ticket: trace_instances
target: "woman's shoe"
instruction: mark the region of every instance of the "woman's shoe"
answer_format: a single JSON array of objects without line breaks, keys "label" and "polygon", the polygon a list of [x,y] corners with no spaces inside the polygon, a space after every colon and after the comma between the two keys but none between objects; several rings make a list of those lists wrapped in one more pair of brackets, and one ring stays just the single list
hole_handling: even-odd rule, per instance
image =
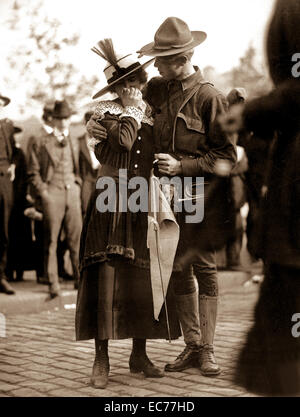
[{"label": "woman's shoe", "polygon": [[103,389],[107,386],[108,380],[108,376],[110,368],[107,347],[107,341],[100,342],[96,341],[96,354],[93,366],[92,374],[91,379],[91,384],[96,388]]},{"label": "woman's shoe", "polygon": [[91,379],[91,384],[96,388],[102,389],[106,388],[106,387],[108,383],[109,365],[108,356],[106,361],[106,359],[100,360],[100,361],[95,359],[93,366],[92,374]]},{"label": "woman's shoe", "polygon": [[136,373],[143,372],[146,377],[159,378],[163,377],[164,376],[164,372],[153,364],[149,359],[147,355],[140,357],[135,356],[137,355],[131,354],[129,362],[130,373]]},{"label": "woman's shoe", "polygon": [[60,295],[60,287],[58,283],[53,283],[55,284],[50,284],[49,286],[49,290],[50,298],[52,298],[52,299]]}]

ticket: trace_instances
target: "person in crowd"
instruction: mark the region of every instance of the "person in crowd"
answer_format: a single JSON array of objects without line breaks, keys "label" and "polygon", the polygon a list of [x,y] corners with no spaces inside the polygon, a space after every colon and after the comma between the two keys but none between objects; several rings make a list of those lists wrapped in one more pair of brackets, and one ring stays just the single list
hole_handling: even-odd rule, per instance
[{"label": "person in crowd", "polygon": [[[12,122],[8,119],[1,119],[0,122],[0,291],[10,295],[16,294],[14,290],[8,282],[5,272],[7,264],[7,253],[9,241],[9,235],[8,231],[13,199],[13,183],[15,176],[15,169],[13,149],[13,141],[14,127]],[[10,100],[9,98],[0,94],[0,106],[1,108],[9,104]]]},{"label": "person in crowd", "polygon": [[[88,145],[89,137],[88,133],[85,133],[83,136],[79,137],[79,167],[80,175],[82,180],[81,197],[82,212],[84,217],[86,212],[89,199],[91,195],[95,188],[97,178],[100,164],[95,155],[94,150]],[[85,126],[94,112],[89,111],[85,113],[84,118]]]},{"label": "person in crowd", "polygon": [[12,139],[15,168],[15,178],[13,184],[13,201],[10,219],[9,230],[9,241],[6,272],[7,277],[12,281],[14,278],[14,271],[16,271],[16,281],[22,281],[24,270],[31,269],[31,265],[29,265],[29,257],[28,248],[30,248],[30,244],[31,230],[30,223],[24,216],[24,212],[26,205],[27,177],[26,156],[15,136],[23,131],[21,128],[14,126],[13,141]]},{"label": "person in crowd", "polygon": [[52,115],[53,131],[49,134],[44,131],[32,144],[32,148],[29,158],[29,180],[34,188],[35,192],[41,200],[44,219],[44,246],[45,254],[44,258],[45,272],[50,284],[49,291],[51,298],[59,295],[60,288],[58,274],[57,253],[57,245],[58,237],[63,225],[69,248],[75,282],[75,286],[78,279],[78,264],[80,233],[82,227],[80,194],[81,180],[79,176],[78,157],[78,143],[70,137],[69,128],[72,113],[67,100],[57,101],[55,103]]},{"label": "person in crowd", "polygon": [[300,346],[298,314],[300,310],[300,222],[299,218],[300,200],[300,167],[299,163],[300,153],[300,82],[299,62],[295,61],[295,55],[300,49],[300,32],[296,30],[300,23],[300,2],[292,0],[277,0],[269,25],[266,38],[266,50],[269,72],[274,84],[274,89],[267,95],[249,101],[244,108],[235,107],[222,124],[226,131],[235,131],[244,128],[253,133],[253,141],[257,137],[268,139],[272,138],[269,155],[265,163],[267,171],[265,197],[262,201],[260,212],[261,227],[257,242],[257,252],[264,262],[265,276],[255,310],[255,322],[247,337],[246,343],[240,354],[236,374],[236,381],[248,390],[267,395],[300,395]]},{"label": "person in crowd", "polygon": [[[244,226],[241,214],[241,209],[247,201],[246,176],[245,176],[248,169],[248,161],[241,135],[236,135],[237,155],[237,162],[230,175],[230,183],[231,199],[233,203],[234,214],[233,219],[233,232],[225,247],[226,259],[226,269],[233,270],[240,269],[242,268],[241,264],[240,255],[242,247],[244,232]],[[244,103],[246,98],[246,92],[244,88],[234,88],[228,93],[227,98],[229,109],[233,105],[239,103]]]},{"label": "person in crowd", "polygon": [[[26,199],[27,199],[27,206],[25,210],[25,216],[29,218],[31,223],[32,247],[32,251],[34,254],[34,270],[36,271],[37,283],[48,285],[50,284],[45,271],[44,270],[44,237],[43,214],[42,202],[40,196],[36,193],[32,183],[28,180],[28,187]],[[38,141],[40,137],[43,137],[44,135],[53,133],[52,116],[55,100],[47,100],[43,108],[42,121],[42,127],[36,135],[30,137],[27,144],[26,154],[27,158],[27,166],[29,166],[29,160],[32,150],[32,145]]]},{"label": "person in crowd", "polygon": [[[204,177],[207,184],[205,188],[205,218],[200,224],[189,224],[185,222],[185,212],[178,214],[180,230],[180,238],[178,247],[177,260],[174,265],[174,270],[183,265],[182,272],[174,272],[171,278],[175,290],[177,309],[186,345],[184,350],[173,363],[165,365],[166,371],[179,371],[195,366],[199,367],[203,375],[211,376],[220,374],[220,368],[216,362],[213,346],[217,315],[218,293],[217,273],[215,249],[224,246],[226,240],[228,219],[232,212],[231,204],[227,204],[229,194],[228,181],[229,172],[236,160],[235,146],[221,130],[217,122],[218,115],[223,114],[227,108],[226,98],[210,84],[204,81],[198,67],[194,67],[191,62],[194,48],[205,40],[206,34],[200,31],[191,32],[187,24],[180,19],[172,17],[165,20],[155,34],[155,41],[138,51],[143,55],[155,56],[155,65],[159,70],[161,77],[156,77],[149,81],[145,94],[154,110],[154,142],[159,176]],[[105,135],[103,127],[96,122],[96,118],[92,117],[88,124],[88,131],[94,138],[101,140]],[[191,267],[192,262],[200,290],[197,292]]]},{"label": "person in crowd", "polygon": [[[260,133],[261,137],[256,134],[254,138],[254,132],[250,132],[243,128],[238,132],[233,133],[237,138],[238,146],[244,147],[246,154],[248,170],[243,170],[242,176],[246,189],[246,198],[248,205],[248,210],[246,227],[247,245],[247,249],[253,262],[257,261],[259,257],[257,250],[257,232],[259,225],[260,207],[260,203],[264,195],[266,184],[266,161],[268,157],[270,149],[270,144],[274,136],[273,132],[267,132]],[[239,88],[234,90],[227,96],[231,107],[239,104],[241,109],[245,105],[246,93],[244,89]],[[245,167],[246,163],[242,160],[242,166]],[[240,197],[244,196],[241,192]]]},{"label": "person in crowd", "polygon": [[[104,70],[108,85],[93,97],[96,98],[107,92],[116,93],[117,99],[110,101],[99,101],[92,119],[103,125],[97,124],[103,134],[100,141],[95,140],[95,154],[101,165],[97,184],[104,179],[110,179],[115,185],[116,210],[103,209],[97,203],[107,191],[99,186],[92,194],[86,212],[81,240],[81,276],[78,293],[76,316],[76,340],[95,339],[95,357],[91,380],[92,384],[101,389],[107,385],[110,366],[108,350],[108,339],[117,339],[132,338],[132,350],[129,361],[130,372],[143,372],[146,377],[160,378],[164,375],[163,371],[152,363],[146,354],[146,339],[168,338],[167,320],[165,306],[161,310],[158,322],[154,318],[149,262],[149,251],[147,247],[147,212],[132,213],[125,200],[126,210],[122,211],[119,204],[124,195],[118,196],[122,185],[127,187],[127,181],[132,178],[139,177],[149,180],[154,158],[153,123],[150,107],[143,100],[141,91],[147,80],[146,66],[151,60],[142,65],[133,55],[121,55],[115,53],[111,38],[98,43],[99,49],[93,49],[108,62]],[[172,295],[172,289],[169,285],[168,294],[168,312],[171,338],[177,338],[181,334]],[[96,139],[93,132],[88,132]]]}]

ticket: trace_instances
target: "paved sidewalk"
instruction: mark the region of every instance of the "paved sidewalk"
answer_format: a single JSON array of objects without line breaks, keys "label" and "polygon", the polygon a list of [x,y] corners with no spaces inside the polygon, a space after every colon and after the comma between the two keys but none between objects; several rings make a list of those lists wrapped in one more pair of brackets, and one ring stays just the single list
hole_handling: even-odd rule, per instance
[{"label": "paved sidewalk", "polygon": [[[24,275],[24,281],[10,283],[17,293],[14,295],[7,295],[3,293],[0,293],[0,313],[7,315],[16,314],[20,314],[37,313],[43,311],[47,311],[64,308],[64,305],[68,305],[76,303],[77,291],[74,290],[74,285],[73,281],[63,281],[61,284],[61,296],[51,299],[48,292],[48,286],[46,285],[37,284],[34,271],[26,271]],[[221,294],[232,290],[232,288],[239,287],[250,278],[251,273],[244,271],[219,271],[219,290]]]},{"label": "paved sidewalk", "polygon": [[[109,383],[106,390],[94,389],[89,381],[94,355],[94,341],[74,342],[74,309],[59,309],[37,313],[8,315],[6,319],[6,337],[0,337],[0,397],[114,397],[127,396],[146,397],[193,396],[202,397],[215,396],[232,397],[253,396],[234,384],[232,380],[237,355],[245,340],[245,335],[252,323],[252,311],[257,298],[259,285],[252,284],[247,286],[239,286],[222,295],[221,297],[215,347],[216,355],[222,369],[222,374],[215,378],[208,378],[201,375],[198,369],[191,369],[178,373],[167,373],[163,379],[146,378],[141,374],[129,374],[128,363],[131,346],[131,340],[117,341],[110,341],[109,346],[111,369]],[[165,363],[172,360],[183,350],[184,342],[180,339],[170,344],[165,340],[149,341],[147,351],[149,356],[158,366],[163,367]]]},{"label": "paved sidewalk", "polygon": [[0,313],[7,315],[16,314],[22,314],[35,313],[52,310],[59,308],[63,308],[65,304],[72,304],[76,302],[77,291],[74,290],[74,281],[64,281],[60,284],[61,288],[61,296],[53,299],[50,298],[48,289],[48,285],[37,284],[34,271],[26,271],[24,275],[24,281],[18,282],[9,282],[16,292],[14,295],[8,295],[0,292]]}]

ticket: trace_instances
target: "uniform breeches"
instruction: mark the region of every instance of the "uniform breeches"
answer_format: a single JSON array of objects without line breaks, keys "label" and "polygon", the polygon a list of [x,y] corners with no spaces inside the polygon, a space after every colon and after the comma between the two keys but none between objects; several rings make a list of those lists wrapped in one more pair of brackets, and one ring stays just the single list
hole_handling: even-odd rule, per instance
[{"label": "uniform breeches", "polygon": [[196,290],[196,286],[195,277],[198,284],[199,294],[213,297],[218,296],[218,283],[217,278],[216,255],[215,251],[201,251],[198,256],[198,261],[191,266],[186,271],[182,272],[174,272],[172,275],[174,286],[175,293],[178,295],[190,294]]}]

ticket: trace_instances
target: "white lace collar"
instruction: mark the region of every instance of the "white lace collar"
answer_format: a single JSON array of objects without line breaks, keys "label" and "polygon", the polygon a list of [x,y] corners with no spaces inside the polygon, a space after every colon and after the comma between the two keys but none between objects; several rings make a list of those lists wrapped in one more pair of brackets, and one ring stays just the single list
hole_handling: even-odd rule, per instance
[{"label": "white lace collar", "polygon": [[[106,100],[108,101],[99,101],[95,109],[95,114],[101,118],[103,117],[106,112],[109,112],[110,114],[117,115],[124,113],[125,109],[122,105],[114,101]],[[154,120],[151,115],[151,109],[148,103],[146,103],[147,107],[142,119],[142,123],[145,123],[149,125],[153,126]]]}]

